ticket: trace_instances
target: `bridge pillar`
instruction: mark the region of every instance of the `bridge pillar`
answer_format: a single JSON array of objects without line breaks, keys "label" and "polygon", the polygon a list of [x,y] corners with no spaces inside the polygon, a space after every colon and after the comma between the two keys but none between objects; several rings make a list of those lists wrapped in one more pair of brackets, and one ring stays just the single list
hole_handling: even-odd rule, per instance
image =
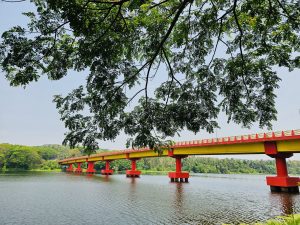
[{"label": "bridge pillar", "polygon": [[66,172],[73,172],[73,164],[69,164],[67,170],[66,168]]},{"label": "bridge pillar", "polygon": [[101,170],[101,174],[106,175],[112,175],[114,171],[115,170],[110,169],[110,160],[107,160],[105,164],[105,169]]},{"label": "bridge pillar", "polygon": [[175,158],[176,162],[176,171],[174,172],[169,172],[169,174],[168,174],[171,181],[172,182],[188,182],[189,174],[188,172],[182,172],[182,165],[181,160],[182,158],[186,158],[188,156],[182,155],[175,155],[173,154],[173,150],[171,150],[168,152],[168,156]]},{"label": "bridge pillar", "polygon": [[76,167],[75,173],[81,173],[82,171],[81,164],[83,163],[79,162],[77,164],[77,169]]},{"label": "bridge pillar", "polygon": [[131,170],[126,170],[126,177],[140,177],[141,171],[136,170],[136,161],[139,159],[135,158],[129,159],[131,158],[128,159],[131,160]]},{"label": "bridge pillar", "polygon": [[86,162],[88,163],[88,167],[86,171],[86,173],[92,174],[96,172],[96,170],[94,168],[94,162]]},{"label": "bridge pillar", "polygon": [[266,177],[267,186],[268,185],[269,185],[272,192],[284,192],[295,193],[299,192],[299,188],[300,178],[296,177],[289,177],[288,175],[288,171],[286,162],[286,158],[288,158],[292,156],[294,154],[290,153],[281,153],[277,151],[277,147],[276,142],[265,142],[265,153],[269,156],[273,158],[275,158],[276,166],[277,176],[270,176]]}]

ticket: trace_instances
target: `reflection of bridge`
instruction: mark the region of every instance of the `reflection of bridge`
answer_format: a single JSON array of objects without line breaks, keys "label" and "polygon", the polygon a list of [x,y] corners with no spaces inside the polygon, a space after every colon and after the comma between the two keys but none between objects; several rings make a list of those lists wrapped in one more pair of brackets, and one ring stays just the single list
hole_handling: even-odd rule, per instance
[{"label": "reflection of bridge", "polygon": [[286,158],[290,157],[295,153],[300,153],[300,130],[293,130],[291,131],[273,132],[267,133],[218,138],[191,141],[177,142],[169,149],[164,149],[161,155],[149,149],[114,151],[91,155],[92,156],[83,156],[74,158],[70,158],[59,161],[60,165],[68,165],[67,171],[72,172],[73,170],[73,164],[78,164],[74,172],[82,173],[81,165],[84,161],[88,163],[87,173],[92,173],[96,172],[94,168],[94,163],[98,161],[105,161],[106,163],[105,169],[100,172],[107,175],[114,173],[110,168],[110,161],[114,160],[125,159],[131,160],[131,170],[126,170],[126,177],[140,177],[141,171],[136,170],[136,161],[141,158],[154,157],[171,157],[176,159],[176,172],[170,172],[169,175],[171,182],[187,182],[189,177],[189,173],[181,171],[181,159],[186,157],[189,155],[212,155],[247,154],[266,154],[276,160],[277,176],[266,178],[267,184],[270,185],[272,191],[299,192],[300,177],[289,177],[288,174],[286,162]]}]

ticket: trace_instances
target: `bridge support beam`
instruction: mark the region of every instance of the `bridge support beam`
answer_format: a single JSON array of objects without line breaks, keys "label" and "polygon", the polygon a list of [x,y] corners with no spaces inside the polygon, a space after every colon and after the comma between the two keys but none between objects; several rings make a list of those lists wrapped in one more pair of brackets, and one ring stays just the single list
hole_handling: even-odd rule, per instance
[{"label": "bridge support beam", "polygon": [[299,191],[300,178],[296,177],[289,177],[288,175],[288,171],[286,162],[286,158],[288,158],[292,156],[294,154],[290,153],[280,153],[277,151],[277,147],[276,142],[265,142],[265,151],[267,155],[273,158],[275,158],[276,166],[277,176],[270,176],[266,177],[267,186],[268,185],[269,185],[272,192],[281,192],[298,193]]},{"label": "bridge support beam", "polygon": [[86,162],[88,163],[88,167],[86,171],[86,173],[91,174],[95,173],[96,171],[94,168],[94,162]]},{"label": "bridge support beam", "polygon": [[136,158],[132,158],[134,159],[128,159],[131,160],[131,170],[126,170],[126,177],[140,177],[141,171],[136,170],[136,162],[138,159]]},{"label": "bridge support beam", "polygon": [[66,172],[73,172],[73,164],[68,164],[68,169],[67,167]]},{"label": "bridge support beam", "polygon": [[188,156],[182,155],[174,155],[172,150],[171,149],[168,153],[168,156],[175,158],[176,162],[176,171],[174,172],[169,172],[169,174],[168,175],[172,183],[173,182],[188,182],[189,174],[188,172],[183,172],[182,169],[182,165],[181,160],[182,158],[186,158]]},{"label": "bridge support beam", "polygon": [[110,160],[107,160],[105,165],[105,169],[101,170],[101,174],[106,175],[112,175],[114,171],[115,170],[110,169]]},{"label": "bridge support beam", "polygon": [[79,162],[77,164],[77,169],[76,167],[75,173],[81,173],[82,171],[81,164],[83,163]]}]

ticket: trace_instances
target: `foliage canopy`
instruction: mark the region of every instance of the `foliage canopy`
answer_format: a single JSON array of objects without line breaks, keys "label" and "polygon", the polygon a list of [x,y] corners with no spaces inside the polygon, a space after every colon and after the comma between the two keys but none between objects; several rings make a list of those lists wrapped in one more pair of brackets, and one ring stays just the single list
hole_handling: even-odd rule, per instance
[{"label": "foliage canopy", "polygon": [[[97,140],[114,140],[121,131],[132,137],[127,141],[131,146],[158,148],[163,139],[173,136],[183,128],[197,133],[202,129],[212,132],[218,125],[216,120],[220,112],[224,110],[229,120],[247,127],[258,121],[261,127],[271,127],[271,122],[276,119],[275,98],[274,90],[278,87],[279,78],[274,70],[277,65],[292,70],[300,66],[299,48],[300,8],[297,0],[113,0],[31,0],[36,6],[36,12],[23,13],[31,20],[27,27],[16,26],[2,34],[2,42],[0,46],[0,58],[1,66],[12,86],[24,86],[33,81],[37,81],[41,75],[47,75],[50,80],[59,80],[73,70],[86,72],[86,83],[65,96],[56,95],[54,99],[68,131],[63,142],[72,146],[80,144],[92,151],[98,147]],[[153,84],[155,77],[159,77],[160,83]],[[161,73],[158,67],[166,69],[167,73]],[[128,106],[132,101],[136,102],[134,108]],[[155,86],[154,92],[149,89],[150,85]]]}]

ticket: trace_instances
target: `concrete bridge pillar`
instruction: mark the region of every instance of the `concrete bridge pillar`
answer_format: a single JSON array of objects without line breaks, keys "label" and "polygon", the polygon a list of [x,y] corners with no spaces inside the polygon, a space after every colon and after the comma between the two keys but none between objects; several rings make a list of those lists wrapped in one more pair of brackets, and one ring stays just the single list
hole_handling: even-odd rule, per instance
[{"label": "concrete bridge pillar", "polygon": [[73,172],[73,164],[68,164],[68,168],[65,170],[68,172]]},{"label": "concrete bridge pillar", "polygon": [[79,162],[77,164],[77,169],[76,167],[75,173],[81,173],[82,171],[81,164],[83,163]]},{"label": "concrete bridge pillar", "polygon": [[128,159],[131,160],[131,170],[126,170],[126,177],[140,177],[141,171],[136,170],[136,161],[139,159],[135,158],[129,159],[131,158]]},{"label": "concrete bridge pillar", "polygon": [[96,172],[96,170],[94,168],[94,162],[86,162],[88,163],[88,167],[86,171],[86,173],[92,174]]},{"label": "concrete bridge pillar", "polygon": [[175,155],[173,154],[173,150],[169,150],[171,151],[168,151],[168,156],[175,158],[176,166],[176,171],[174,172],[169,172],[169,174],[168,174],[171,181],[172,182],[188,182],[189,174],[188,172],[183,172],[182,170],[182,166],[181,159],[188,157],[185,155]]},{"label": "concrete bridge pillar", "polygon": [[265,149],[265,153],[269,156],[273,158],[275,158],[277,176],[270,176],[266,177],[266,178],[267,185],[269,185],[272,192],[284,192],[297,193],[299,192],[300,178],[296,177],[289,177],[288,175],[288,171],[286,161],[286,159],[294,155],[291,153],[282,153],[277,151],[277,147],[276,142],[266,142],[264,143]]},{"label": "concrete bridge pillar", "polygon": [[101,174],[106,175],[112,175],[114,171],[115,170],[110,169],[110,160],[107,160],[105,164],[105,169],[101,170]]}]

